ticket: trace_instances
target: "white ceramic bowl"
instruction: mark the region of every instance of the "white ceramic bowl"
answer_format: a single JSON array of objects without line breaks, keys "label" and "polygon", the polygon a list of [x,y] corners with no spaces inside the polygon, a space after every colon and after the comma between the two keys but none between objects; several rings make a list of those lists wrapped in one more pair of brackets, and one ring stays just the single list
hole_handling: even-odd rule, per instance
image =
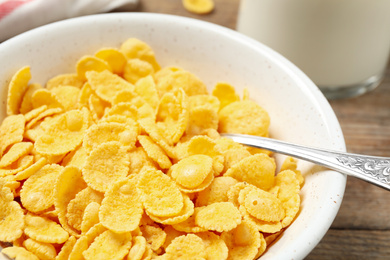
[{"label": "white ceramic bowl", "polygon": [[[59,22],[32,30],[0,44],[0,79],[2,107],[0,111],[0,118],[5,117],[6,89],[10,78],[21,66],[30,65],[33,78],[31,82],[44,82],[56,74],[75,71],[75,63],[82,55],[92,54],[101,47],[119,46],[127,38],[136,37],[148,43],[155,51],[157,59],[162,66],[175,65],[193,72],[205,82],[210,89],[216,82],[223,81],[231,83],[241,94],[244,87],[248,88],[252,98],[267,110],[271,117],[271,126],[270,130],[272,137],[300,144],[345,151],[345,144],[338,121],[326,99],[314,84],[296,67],[280,55],[267,47],[230,29],[197,20],[167,15],[140,13],[114,13],[110,14],[88,16]],[[272,245],[261,259],[302,259],[316,246],[327,231],[336,216],[343,197],[347,177],[339,173],[323,169],[301,161],[298,166],[303,170],[306,182],[301,192],[302,203],[299,216],[276,243]],[[283,158],[279,155],[278,162]]]}]

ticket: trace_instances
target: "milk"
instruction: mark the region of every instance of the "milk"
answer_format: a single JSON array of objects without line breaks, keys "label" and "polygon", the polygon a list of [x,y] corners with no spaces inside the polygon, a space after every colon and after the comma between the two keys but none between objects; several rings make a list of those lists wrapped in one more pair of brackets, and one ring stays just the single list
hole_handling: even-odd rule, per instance
[{"label": "milk", "polygon": [[237,26],[237,30],[252,37],[277,51],[294,63],[310,77],[318,86],[339,88],[355,86],[371,79],[380,78],[383,74],[387,64],[390,50],[390,0],[241,0]]}]

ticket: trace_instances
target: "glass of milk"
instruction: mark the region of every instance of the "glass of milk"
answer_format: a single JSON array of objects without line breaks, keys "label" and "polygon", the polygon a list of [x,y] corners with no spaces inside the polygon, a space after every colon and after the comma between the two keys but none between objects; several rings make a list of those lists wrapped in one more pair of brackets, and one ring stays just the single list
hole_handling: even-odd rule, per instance
[{"label": "glass of milk", "polygon": [[358,96],[378,86],[382,79],[389,59],[390,47],[390,0],[241,0],[237,24],[237,30],[267,45],[280,53],[296,65],[311,78],[328,99],[344,98]]}]

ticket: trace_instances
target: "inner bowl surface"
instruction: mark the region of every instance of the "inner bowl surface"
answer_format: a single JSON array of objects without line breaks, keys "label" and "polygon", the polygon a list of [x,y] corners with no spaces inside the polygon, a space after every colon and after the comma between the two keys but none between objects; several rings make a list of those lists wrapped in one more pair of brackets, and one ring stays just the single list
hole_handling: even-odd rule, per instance
[{"label": "inner bowl surface", "polygon": [[[114,13],[77,18],[55,23],[32,30],[0,44],[0,79],[2,107],[0,111],[0,120],[6,116],[7,85],[12,75],[20,68],[27,65],[31,67],[32,81],[43,84],[50,78],[57,74],[75,72],[76,61],[83,55],[92,54],[102,47],[119,47],[122,42],[131,37],[135,37],[146,42],[154,49],[158,62],[163,66],[177,66],[190,71],[202,79],[210,90],[218,82],[224,81],[234,85],[240,95],[245,87],[249,90],[250,96],[269,112],[271,118],[270,137],[299,144],[341,151],[345,151],[345,145],[340,126],[329,104],[317,87],[296,67],[276,52],[256,41],[227,28],[193,19],[169,15],[141,13]],[[279,239],[260,259],[303,259],[318,243],[327,231],[336,216],[343,197],[347,176],[314,165],[300,160],[298,165],[305,177],[305,184],[301,192],[301,209],[298,217]],[[279,165],[284,157],[277,155]]]}]

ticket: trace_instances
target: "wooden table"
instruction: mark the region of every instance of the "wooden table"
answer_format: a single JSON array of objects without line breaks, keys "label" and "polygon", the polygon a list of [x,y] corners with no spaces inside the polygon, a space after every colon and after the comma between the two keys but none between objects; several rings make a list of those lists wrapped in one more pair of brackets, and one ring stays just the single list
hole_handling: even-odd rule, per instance
[{"label": "wooden table", "polygon": [[[319,244],[306,259],[390,259],[390,193],[382,189],[353,178],[348,178],[344,199],[339,212],[331,228]],[[346,142],[348,152],[390,157],[390,65],[385,78],[378,88],[367,94],[353,99],[339,100],[330,102],[340,122]],[[180,0],[141,0],[137,11],[173,14],[212,22],[235,30],[239,0],[215,0],[215,11],[207,15],[197,15],[189,13],[183,8]]]}]

